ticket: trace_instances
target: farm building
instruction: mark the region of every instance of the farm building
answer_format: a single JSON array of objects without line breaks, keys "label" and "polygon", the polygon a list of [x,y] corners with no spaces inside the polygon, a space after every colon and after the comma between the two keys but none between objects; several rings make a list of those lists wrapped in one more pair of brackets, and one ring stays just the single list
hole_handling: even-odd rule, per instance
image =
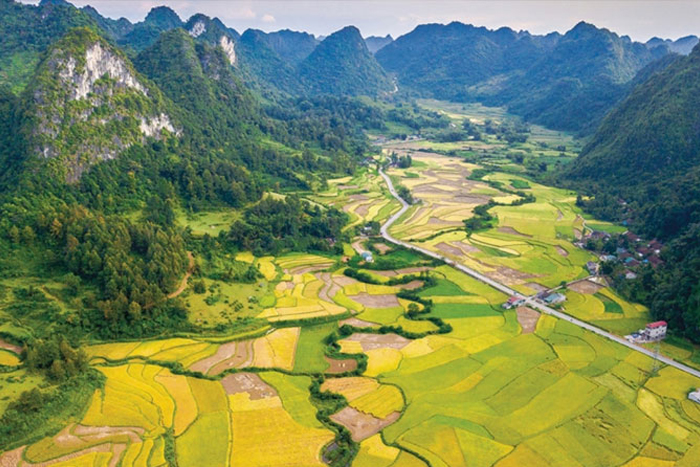
[{"label": "farm building", "polygon": [[629,280],[633,280],[637,278],[637,274],[631,271],[626,271],[625,275],[625,279]]},{"label": "farm building", "polygon": [[374,262],[373,261],[373,256],[371,252],[365,251],[361,253],[361,256],[365,262],[370,263]]},{"label": "farm building", "polygon": [[560,293],[554,293],[545,297],[544,300],[547,304],[552,305],[554,305],[562,303],[566,300],[566,296]]},{"label": "farm building", "polygon": [[655,340],[662,339],[666,336],[667,328],[667,323],[664,321],[656,321],[658,322],[649,323],[643,332],[647,339],[651,340]]},{"label": "farm building", "polygon": [[586,265],[587,270],[588,270],[591,275],[595,275],[598,274],[599,268],[599,264],[595,262],[591,261],[588,261]]},{"label": "farm building", "polygon": [[696,389],[696,390],[689,393],[688,395],[688,399],[697,403],[700,403],[700,390]]},{"label": "farm building", "polygon": [[512,296],[502,306],[503,308],[508,309],[522,305],[525,301],[522,297]]}]

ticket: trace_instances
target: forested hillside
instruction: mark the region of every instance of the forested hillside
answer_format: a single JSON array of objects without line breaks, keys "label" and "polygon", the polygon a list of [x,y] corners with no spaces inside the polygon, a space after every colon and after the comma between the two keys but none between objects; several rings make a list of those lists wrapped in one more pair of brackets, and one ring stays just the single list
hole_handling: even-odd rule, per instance
[{"label": "forested hillside", "polygon": [[700,328],[700,261],[700,111],[700,47],[696,47],[690,55],[679,59],[638,86],[622,104],[608,115],[581,155],[567,171],[566,178],[596,198],[585,204],[593,213],[617,220],[630,220],[632,228],[648,237],[670,240],[665,266],[655,275],[654,287],[645,298],[657,316],[668,320],[693,339]]},{"label": "forested hillside", "polygon": [[645,66],[669,53],[673,44],[650,42],[647,46],[582,21],[564,35],[553,33],[543,36],[532,35],[525,31],[516,32],[508,28],[493,30],[455,22],[448,25],[433,24],[420,26],[377,52],[377,59],[387,70],[397,74],[399,85],[418,91],[421,95],[461,102],[478,101],[487,105],[506,106],[512,112],[529,120],[553,128],[590,134],[606,113],[629,92],[633,78]]}]

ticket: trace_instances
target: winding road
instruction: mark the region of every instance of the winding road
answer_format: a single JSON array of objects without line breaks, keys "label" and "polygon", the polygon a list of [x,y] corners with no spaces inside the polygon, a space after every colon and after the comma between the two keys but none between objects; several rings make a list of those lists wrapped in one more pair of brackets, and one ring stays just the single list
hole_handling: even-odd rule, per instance
[{"label": "winding road", "polygon": [[397,193],[390,178],[383,170],[379,169],[380,174],[386,182],[390,192],[401,204],[401,209],[393,215],[382,225],[380,232],[383,238],[389,242],[418,252],[441,261],[494,288],[510,296],[516,296],[525,300],[525,305],[544,313],[551,315],[606,338],[652,358],[657,358],[661,362],[696,377],[700,379],[700,371],[678,362],[662,355],[657,355],[652,351],[632,343],[621,337],[554,309],[548,306],[534,297],[524,296],[511,288],[459,263],[437,253],[398,239],[392,236],[388,230],[410,207]]}]

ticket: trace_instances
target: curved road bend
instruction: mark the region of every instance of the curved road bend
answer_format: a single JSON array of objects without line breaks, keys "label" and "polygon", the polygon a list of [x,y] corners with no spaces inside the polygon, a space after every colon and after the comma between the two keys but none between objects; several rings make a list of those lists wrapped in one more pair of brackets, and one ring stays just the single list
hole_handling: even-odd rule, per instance
[{"label": "curved road bend", "polygon": [[[625,346],[633,350],[654,358],[654,352],[630,342],[623,338],[547,306],[533,297],[526,297],[511,288],[476,271],[439,254],[429,250],[395,238],[387,231],[410,207],[397,193],[388,175],[387,176],[381,168],[379,172],[386,182],[390,192],[401,204],[401,209],[393,215],[382,225],[380,232],[383,238],[392,243],[418,252],[441,261],[498,290],[510,296],[517,296],[525,299],[525,304],[543,313],[551,315]],[[662,355],[658,355],[658,361],[694,376],[700,378],[700,371],[678,362]]]}]

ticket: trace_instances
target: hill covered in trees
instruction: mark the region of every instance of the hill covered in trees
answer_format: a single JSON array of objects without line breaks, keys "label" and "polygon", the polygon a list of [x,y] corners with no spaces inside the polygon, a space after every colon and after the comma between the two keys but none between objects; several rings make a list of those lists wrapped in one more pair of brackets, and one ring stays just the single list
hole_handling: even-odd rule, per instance
[{"label": "hill covered in trees", "polygon": [[614,220],[628,220],[634,230],[650,238],[670,240],[665,265],[655,276],[655,286],[644,299],[650,304],[655,315],[667,320],[694,339],[700,329],[700,305],[697,299],[700,293],[700,115],[700,47],[696,46],[689,56],[680,58],[636,87],[627,99],[606,117],[598,130],[577,160],[568,169],[564,177],[577,187],[596,198],[584,204],[595,214]]}]

